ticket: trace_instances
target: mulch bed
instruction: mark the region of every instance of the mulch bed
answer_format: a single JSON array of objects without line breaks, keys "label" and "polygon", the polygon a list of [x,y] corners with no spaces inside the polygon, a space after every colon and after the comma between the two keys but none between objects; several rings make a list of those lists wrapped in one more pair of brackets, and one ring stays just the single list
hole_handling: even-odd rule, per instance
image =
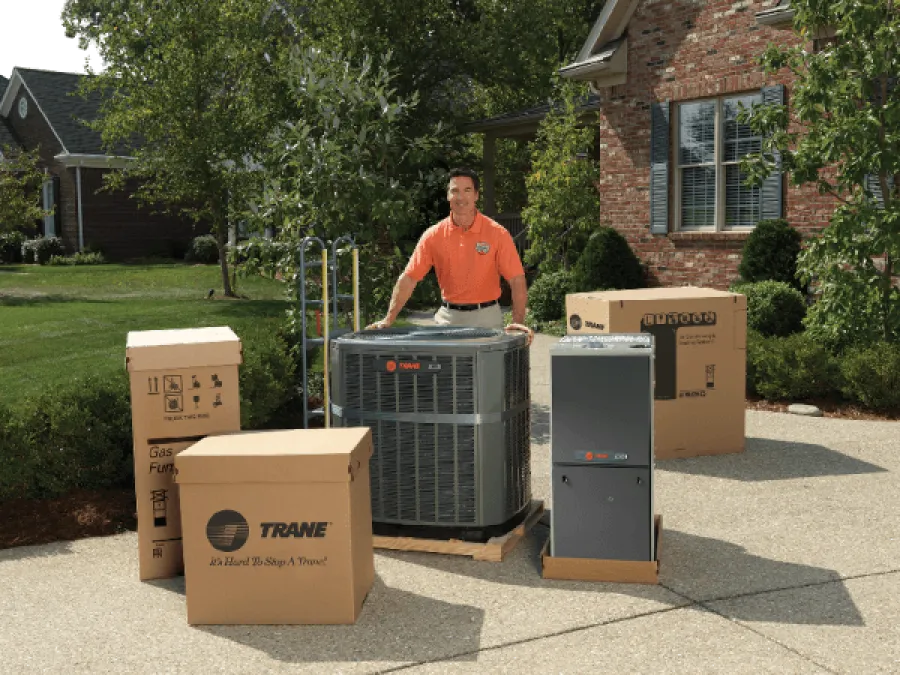
[{"label": "mulch bed", "polygon": [[0,503],[0,549],[117,534],[136,529],[135,498],[133,489],[91,491],[78,490],[59,498],[46,500],[28,499],[17,499]]},{"label": "mulch bed", "polygon": [[[0,503],[0,550],[14,547],[74,540],[89,537],[113,535],[136,530],[135,498],[133,489],[98,490],[78,490],[59,498],[47,500],[21,499]],[[805,401],[821,408],[825,417],[861,420],[900,420],[900,411],[889,414],[879,414],[863,411],[854,406],[831,401]],[[771,402],[758,399],[747,399],[747,409],[786,413],[789,404]]]}]

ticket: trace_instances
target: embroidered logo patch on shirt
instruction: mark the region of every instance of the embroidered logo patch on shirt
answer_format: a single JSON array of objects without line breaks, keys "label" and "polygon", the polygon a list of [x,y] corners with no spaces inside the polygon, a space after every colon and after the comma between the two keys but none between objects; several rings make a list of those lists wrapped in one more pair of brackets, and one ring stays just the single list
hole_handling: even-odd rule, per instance
[{"label": "embroidered logo patch on shirt", "polygon": [[490,245],[485,242],[477,242],[475,248],[477,253],[483,254],[487,254],[490,250]]}]

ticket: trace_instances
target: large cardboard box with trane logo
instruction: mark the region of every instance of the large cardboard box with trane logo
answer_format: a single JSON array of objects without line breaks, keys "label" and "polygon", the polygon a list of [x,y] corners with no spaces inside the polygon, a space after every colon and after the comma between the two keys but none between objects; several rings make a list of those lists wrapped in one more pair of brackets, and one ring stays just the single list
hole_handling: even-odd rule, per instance
[{"label": "large cardboard box with trane logo", "polygon": [[654,416],[655,432],[654,446],[656,459],[664,459],[740,452],[744,451],[746,372],[746,297],[740,294],[695,287],[680,287],[568,294],[566,300],[567,333],[571,334],[648,332],[654,336],[655,350]]},{"label": "large cardboard box with trane logo", "polygon": [[354,624],[374,581],[374,563],[369,464],[374,445],[369,427],[250,432],[205,438],[176,457],[176,478],[181,494],[188,624]]},{"label": "large cardboard box with trane logo", "polygon": [[171,578],[183,572],[182,539],[178,491],[173,479],[175,456],[207,435],[240,431],[240,410],[238,380],[238,367],[242,360],[241,342],[227,326],[189,329],[137,331],[127,333],[126,364],[130,373],[135,481],[138,526],[139,574],[141,580]]}]

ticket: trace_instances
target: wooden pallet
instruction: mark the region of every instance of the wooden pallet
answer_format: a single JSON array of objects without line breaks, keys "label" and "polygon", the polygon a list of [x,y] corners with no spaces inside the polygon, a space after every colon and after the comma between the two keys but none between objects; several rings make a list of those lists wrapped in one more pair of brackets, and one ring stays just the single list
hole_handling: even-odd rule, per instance
[{"label": "wooden pallet", "polygon": [[467,556],[471,556],[474,560],[494,562],[500,562],[517,546],[528,530],[536,524],[544,512],[543,500],[534,500],[526,517],[517,527],[503,535],[494,537],[483,543],[461,541],[456,539],[444,540],[404,537],[373,536],[374,548],[381,549],[434,553]]}]

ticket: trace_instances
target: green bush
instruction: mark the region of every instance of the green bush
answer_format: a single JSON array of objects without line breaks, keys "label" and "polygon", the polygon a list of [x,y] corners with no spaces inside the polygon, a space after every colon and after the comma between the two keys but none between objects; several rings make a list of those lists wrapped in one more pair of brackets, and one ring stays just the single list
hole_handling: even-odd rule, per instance
[{"label": "green bush", "polygon": [[7,233],[0,234],[0,264],[14,264],[21,263],[23,259],[22,247],[26,240],[25,235],[21,232],[16,231]]},{"label": "green bush", "polygon": [[826,398],[833,396],[837,391],[840,375],[836,360],[824,346],[816,342],[807,333],[798,333],[784,337],[754,337],[748,341],[748,390],[770,400],[796,400]]},{"label": "green bush", "polygon": [[565,271],[558,271],[542,274],[537,277],[528,292],[528,306],[535,320],[542,322],[558,320],[565,315],[565,299],[567,294],[572,292],[573,284],[572,273]]},{"label": "green bush", "polygon": [[29,453],[30,447],[26,440],[20,417],[14,410],[4,404],[0,404],[0,502],[26,495],[32,483],[33,465]]},{"label": "green bush", "polygon": [[62,241],[59,237],[39,237],[35,239],[25,241],[22,245],[22,252],[23,262],[27,264],[47,264],[53,256],[61,256],[65,255],[65,251]]},{"label": "green bush", "polygon": [[48,264],[52,266],[67,265],[94,265],[105,264],[106,261],[102,253],[96,252],[89,253],[85,252],[79,252],[71,256],[64,256],[54,255],[49,259]]},{"label": "green bush", "polygon": [[261,429],[275,413],[298,397],[295,379],[296,367],[289,345],[282,336],[269,330],[261,329],[257,330],[250,329],[238,333],[242,341],[244,361],[239,370],[241,409],[241,429]]},{"label": "green bush", "polygon": [[758,332],[765,336],[785,336],[802,331],[806,308],[805,300],[799,291],[784,282],[776,281],[763,281],[754,283],[737,283],[730,286],[733,292],[744,294],[747,298],[748,311],[747,318],[748,328]]},{"label": "green bush", "polygon": [[900,345],[882,342],[866,348],[849,349],[841,358],[842,392],[846,397],[870,409],[877,411],[900,411]]},{"label": "green bush", "polygon": [[643,271],[639,260],[622,235],[616,230],[610,227],[601,227],[592,233],[586,244],[573,269],[573,289],[577,292],[595,291],[602,289],[621,289],[640,288],[645,285]]},{"label": "green bush", "polygon": [[213,235],[201,235],[193,239],[185,257],[185,261],[203,264],[215,264],[219,262],[219,256],[218,245],[216,239]]},{"label": "green bush", "polygon": [[801,234],[783,219],[761,220],[749,236],[744,246],[742,258],[738,271],[743,281],[754,282],[771,280],[784,282],[799,290],[803,290],[797,276],[797,259],[801,249]]},{"label": "green bush", "polygon": [[63,389],[50,389],[24,402],[21,420],[25,445],[18,454],[26,459],[26,472],[30,479],[23,496],[36,497],[54,497],[76,488],[94,489],[129,485],[133,476],[133,464],[130,402],[127,375],[123,372],[113,377],[91,376],[73,381]]}]

